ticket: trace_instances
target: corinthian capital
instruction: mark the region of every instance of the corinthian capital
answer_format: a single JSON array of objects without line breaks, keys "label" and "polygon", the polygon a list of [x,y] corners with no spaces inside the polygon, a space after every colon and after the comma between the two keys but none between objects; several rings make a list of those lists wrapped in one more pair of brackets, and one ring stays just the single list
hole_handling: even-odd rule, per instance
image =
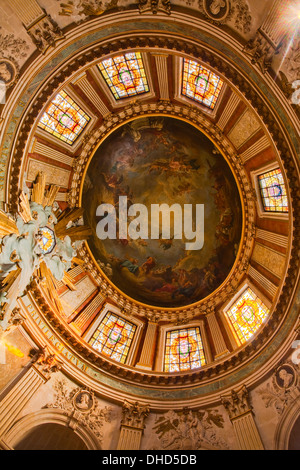
[{"label": "corinthian capital", "polygon": [[121,424],[130,427],[140,429],[144,429],[145,426],[144,423],[145,420],[149,414],[150,410],[149,405],[144,405],[137,403],[139,402],[131,403],[125,401],[122,408],[122,419]]},{"label": "corinthian capital", "polygon": [[240,416],[252,410],[252,406],[250,405],[249,398],[249,394],[247,389],[245,385],[237,391],[233,390],[227,395],[220,397],[223,405],[227,411],[229,416],[231,420]]}]

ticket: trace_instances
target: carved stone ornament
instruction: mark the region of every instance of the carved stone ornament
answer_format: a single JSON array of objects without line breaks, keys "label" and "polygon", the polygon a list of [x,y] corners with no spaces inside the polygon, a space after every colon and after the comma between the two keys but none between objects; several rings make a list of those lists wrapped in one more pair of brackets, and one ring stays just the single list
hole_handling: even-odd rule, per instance
[{"label": "carved stone ornament", "polygon": [[186,409],[177,412],[170,410],[162,416],[156,418],[153,430],[156,434],[160,442],[159,448],[167,451],[172,450],[192,450],[207,449],[211,450],[222,449],[227,449],[228,447],[225,441],[220,434],[220,430],[224,427],[224,420],[221,414],[216,410],[205,410],[193,411]]},{"label": "carved stone ornament", "polygon": [[[288,99],[292,108],[293,108],[299,119],[300,119],[300,105],[299,107],[300,99],[300,81],[298,80],[294,81],[289,81],[286,75],[280,70],[276,80],[279,86],[283,92],[284,94]],[[300,76],[300,68],[299,66],[298,76]],[[294,100],[295,96],[296,98],[295,103]]]},{"label": "carved stone ornament", "polygon": [[12,325],[13,326],[18,326],[22,324],[25,320],[25,317],[22,315],[21,310],[21,309],[17,307],[13,309],[9,320],[8,323]]},{"label": "carved stone ornament", "polygon": [[41,372],[48,380],[51,374],[60,371],[62,366],[62,362],[58,360],[57,356],[55,354],[51,354],[48,348],[46,346],[38,350],[32,350],[30,354],[31,358],[31,362],[33,363],[37,370]]},{"label": "carved stone ornament", "polygon": [[221,396],[221,401],[223,405],[227,411],[230,419],[232,420],[242,415],[247,412],[251,412],[252,408],[249,401],[249,394],[245,385],[242,388],[236,391],[232,390],[230,394],[225,396]]},{"label": "carved stone ornament", "polygon": [[282,45],[281,44],[275,48],[259,30],[256,33],[255,37],[250,40],[246,45],[243,50],[245,54],[251,58],[251,62],[259,67],[264,75],[271,67],[274,56],[279,53]]},{"label": "carved stone ornament", "polygon": [[58,25],[50,16],[46,14],[33,26],[28,29],[28,33],[36,46],[38,50],[44,54],[49,47],[55,47],[57,41],[64,39],[64,35]]},{"label": "carved stone ornament", "polygon": [[139,9],[140,13],[143,13],[147,11],[152,11],[153,14],[157,14],[160,11],[167,13],[169,16],[171,13],[171,4],[170,0],[139,0]]},{"label": "carved stone ornament", "polygon": [[14,85],[18,78],[19,74],[19,69],[17,64],[13,61],[9,59],[4,58],[0,58],[0,81],[4,83],[7,88],[8,88]]},{"label": "carved stone ornament", "polygon": [[79,411],[83,413],[88,413],[94,406],[94,396],[90,391],[86,390],[80,390],[74,395],[73,402],[74,408]]},{"label": "carved stone ornament", "polygon": [[60,8],[59,15],[64,16],[72,17],[72,19],[75,23],[79,24],[90,17],[101,16],[105,11],[118,7],[119,0],[110,0],[106,2],[101,0],[67,0],[64,2],[58,0],[60,3]]},{"label": "carved stone ornament", "polygon": [[[0,26],[0,49],[1,53],[0,60],[0,82],[4,84],[6,90],[15,84],[19,77],[20,64],[21,60],[26,58],[29,48],[28,44],[24,40],[17,38],[11,33],[7,34],[2,33],[2,29]],[[1,98],[0,103],[1,105]]]},{"label": "carved stone ornament", "polygon": [[121,424],[125,426],[134,428],[139,429],[144,429],[145,425],[144,423],[150,412],[149,405],[143,405],[137,402],[132,403],[125,401],[122,407],[122,419]]},{"label": "carved stone ornament", "polygon": [[223,22],[227,17],[230,11],[230,5],[229,0],[203,0],[203,8],[206,15],[213,20],[219,22]]},{"label": "carved stone ornament", "polygon": [[300,76],[300,38],[293,41],[291,37],[287,37],[285,40],[285,50],[284,52],[286,55],[285,61],[282,64],[281,68],[285,71],[288,78],[290,82],[297,80],[299,80]]},{"label": "carved stone ornament", "polygon": [[278,415],[281,415],[289,405],[293,403],[299,396],[300,389],[299,384],[299,366],[288,362],[279,365],[276,369],[270,381],[258,390],[258,394],[261,396],[266,408],[274,407]]},{"label": "carved stone ornament", "polygon": [[27,43],[22,39],[16,38],[14,34],[9,33],[7,34],[3,33],[2,27],[0,25],[0,52],[5,55],[9,59],[17,62],[24,58],[28,55],[29,47]]},{"label": "carved stone ornament", "polygon": [[287,364],[284,364],[277,368],[274,378],[275,376],[276,383],[279,388],[286,390],[288,390],[295,386],[296,380],[296,374],[294,369],[291,365]]},{"label": "carved stone ornament", "polygon": [[54,385],[54,402],[45,405],[44,408],[51,408],[63,410],[66,415],[77,420],[80,424],[89,428],[97,437],[100,443],[103,438],[103,433],[102,429],[105,422],[108,423],[111,421],[111,417],[112,407],[107,407],[101,408],[99,403],[90,389],[84,388],[74,388],[69,391],[64,380],[57,380]]},{"label": "carved stone ornament", "polygon": [[230,22],[234,22],[234,27],[239,31],[246,33],[250,31],[251,27],[252,19],[249,8],[248,3],[244,0],[199,0],[199,9],[205,16],[208,21],[216,25],[227,24]]}]

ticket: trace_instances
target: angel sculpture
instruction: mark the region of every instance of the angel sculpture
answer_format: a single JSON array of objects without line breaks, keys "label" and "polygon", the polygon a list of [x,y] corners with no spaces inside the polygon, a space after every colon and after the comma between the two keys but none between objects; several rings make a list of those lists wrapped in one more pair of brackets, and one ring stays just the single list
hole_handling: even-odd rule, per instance
[{"label": "angel sculpture", "polygon": [[91,232],[89,228],[81,224],[76,224],[76,221],[82,219],[82,208],[69,209],[63,212],[54,210],[56,197],[59,187],[51,185],[46,191],[46,182],[44,173],[39,173],[33,186],[31,196],[22,190],[20,197],[18,214],[13,217],[0,210],[0,329],[5,331],[9,326],[10,318],[19,298],[24,295],[29,284],[34,277],[42,281],[45,295],[51,306],[59,312],[63,312],[57,292],[58,281],[65,283],[70,289],[75,289],[68,274],[80,243],[89,236]]}]

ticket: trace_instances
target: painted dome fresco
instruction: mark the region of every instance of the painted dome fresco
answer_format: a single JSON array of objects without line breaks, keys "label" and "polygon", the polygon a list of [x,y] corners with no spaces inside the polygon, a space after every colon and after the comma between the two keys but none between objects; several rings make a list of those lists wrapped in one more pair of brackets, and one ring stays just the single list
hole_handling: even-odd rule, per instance
[{"label": "painted dome fresco", "polygon": [[[127,296],[146,305],[170,308],[177,308],[195,303],[208,296],[224,282],[233,267],[239,248],[242,230],[242,208],[237,184],[228,163],[211,141],[195,127],[182,120],[169,117],[156,116],[136,119],[120,127],[109,135],[99,146],[90,162],[85,178],[82,199],[86,222],[92,229],[93,235],[89,241],[89,247],[99,266],[113,284]],[[105,225],[107,213],[102,211],[102,216],[96,216],[97,208],[108,203],[115,214],[115,237],[98,236],[97,227],[100,221]],[[126,212],[128,231],[125,236],[120,234],[120,220]],[[157,206],[169,208],[169,212],[162,212],[155,217]],[[130,237],[132,223],[136,228],[137,237]],[[129,208],[138,204],[144,206],[134,213]],[[170,226],[170,233],[164,231],[167,222]]]}]

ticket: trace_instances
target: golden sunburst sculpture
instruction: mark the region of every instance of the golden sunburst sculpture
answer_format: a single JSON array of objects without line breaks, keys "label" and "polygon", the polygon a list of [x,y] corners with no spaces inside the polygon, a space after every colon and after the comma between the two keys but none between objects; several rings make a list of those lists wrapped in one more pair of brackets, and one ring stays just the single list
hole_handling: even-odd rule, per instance
[{"label": "golden sunburst sculpture", "polygon": [[78,246],[92,234],[90,230],[83,222],[83,209],[77,208],[61,211],[55,201],[59,187],[51,184],[46,190],[46,179],[44,173],[39,173],[33,186],[30,196],[28,191],[22,191],[20,195],[18,213],[13,216],[0,210],[0,330],[5,331],[10,327],[12,318],[17,305],[18,298],[25,294],[28,285],[34,277],[39,278],[45,295],[52,307],[59,313],[64,313],[57,292],[58,282],[62,282],[72,290],[76,289],[68,272],[74,265],[82,262],[76,258]]}]

